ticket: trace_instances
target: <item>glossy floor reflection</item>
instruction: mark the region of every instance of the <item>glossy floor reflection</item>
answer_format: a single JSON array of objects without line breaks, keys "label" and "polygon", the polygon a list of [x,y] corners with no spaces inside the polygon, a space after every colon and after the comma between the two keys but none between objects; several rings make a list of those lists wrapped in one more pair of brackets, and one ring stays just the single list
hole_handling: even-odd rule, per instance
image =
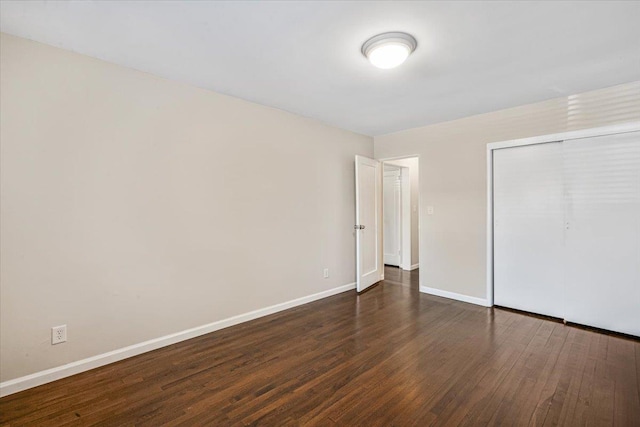
[{"label": "glossy floor reflection", "polygon": [[0,404],[0,424],[21,425],[272,425],[382,425],[386,426],[467,425],[600,425],[637,426],[640,419],[639,376],[640,342],[567,326],[555,322],[502,310],[496,310],[418,293],[418,273],[386,268],[384,282],[359,296],[351,291],[226,329],[1,399]]}]

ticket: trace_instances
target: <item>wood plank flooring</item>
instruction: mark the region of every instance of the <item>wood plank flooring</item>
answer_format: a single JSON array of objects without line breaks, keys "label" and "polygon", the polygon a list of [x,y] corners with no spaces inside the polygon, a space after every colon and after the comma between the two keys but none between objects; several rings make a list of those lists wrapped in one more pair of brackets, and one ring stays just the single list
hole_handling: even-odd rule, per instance
[{"label": "wood plank flooring", "polygon": [[495,425],[534,426],[640,426],[640,341],[604,334],[504,310],[490,309],[418,293],[418,273],[386,268],[386,281],[360,296],[351,291],[252,321],[0,399],[0,425],[102,425],[106,426],[217,425],[426,426],[430,425],[473,426]]}]

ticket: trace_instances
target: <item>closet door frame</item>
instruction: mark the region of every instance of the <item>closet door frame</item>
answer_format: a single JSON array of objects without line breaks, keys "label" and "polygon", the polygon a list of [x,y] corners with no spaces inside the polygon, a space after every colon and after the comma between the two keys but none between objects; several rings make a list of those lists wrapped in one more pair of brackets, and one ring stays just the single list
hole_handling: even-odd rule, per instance
[{"label": "closet door frame", "polygon": [[486,281],[486,294],[487,306],[492,307],[494,304],[494,234],[493,226],[494,222],[493,213],[493,150],[505,148],[554,142],[591,137],[603,136],[631,132],[640,131],[640,121],[636,121],[627,123],[560,133],[551,134],[533,137],[489,143],[487,145],[487,244],[486,270],[487,272]]}]

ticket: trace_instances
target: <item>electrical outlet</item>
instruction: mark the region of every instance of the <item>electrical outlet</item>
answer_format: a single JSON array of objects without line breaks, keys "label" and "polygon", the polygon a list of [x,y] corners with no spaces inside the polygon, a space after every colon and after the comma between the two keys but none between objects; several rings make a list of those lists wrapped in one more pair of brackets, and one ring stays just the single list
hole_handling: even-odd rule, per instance
[{"label": "electrical outlet", "polygon": [[433,215],[434,213],[434,207],[432,206],[427,206],[427,214],[429,215]]},{"label": "electrical outlet", "polygon": [[52,345],[62,343],[67,341],[67,327],[66,325],[62,325],[60,326],[52,327],[51,330],[51,341]]},{"label": "electrical outlet", "polygon": [[325,278],[329,278],[329,270],[328,268],[324,268],[323,277]]}]

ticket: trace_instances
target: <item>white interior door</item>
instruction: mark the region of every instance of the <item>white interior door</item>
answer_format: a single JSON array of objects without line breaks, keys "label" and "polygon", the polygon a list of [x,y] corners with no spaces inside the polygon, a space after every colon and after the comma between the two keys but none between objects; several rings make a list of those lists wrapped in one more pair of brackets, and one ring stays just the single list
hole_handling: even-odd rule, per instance
[{"label": "white interior door", "polygon": [[382,186],[381,163],[375,160],[360,156],[355,156],[356,184],[356,249],[357,291],[361,292],[383,278],[382,252],[382,224],[381,220],[382,210]]},{"label": "white interior door", "polygon": [[564,141],[564,170],[567,199],[566,262],[565,282],[567,295],[566,320],[577,323],[640,336],[640,132]]},{"label": "white interior door", "polygon": [[383,187],[383,214],[384,232],[383,236],[384,254],[384,264],[388,265],[397,266],[401,265],[402,231],[402,191],[401,168],[385,165]]},{"label": "white interior door", "polygon": [[494,239],[494,301],[496,305],[557,317],[564,317],[563,298],[564,204],[562,162],[562,143],[541,144],[493,150]]}]

